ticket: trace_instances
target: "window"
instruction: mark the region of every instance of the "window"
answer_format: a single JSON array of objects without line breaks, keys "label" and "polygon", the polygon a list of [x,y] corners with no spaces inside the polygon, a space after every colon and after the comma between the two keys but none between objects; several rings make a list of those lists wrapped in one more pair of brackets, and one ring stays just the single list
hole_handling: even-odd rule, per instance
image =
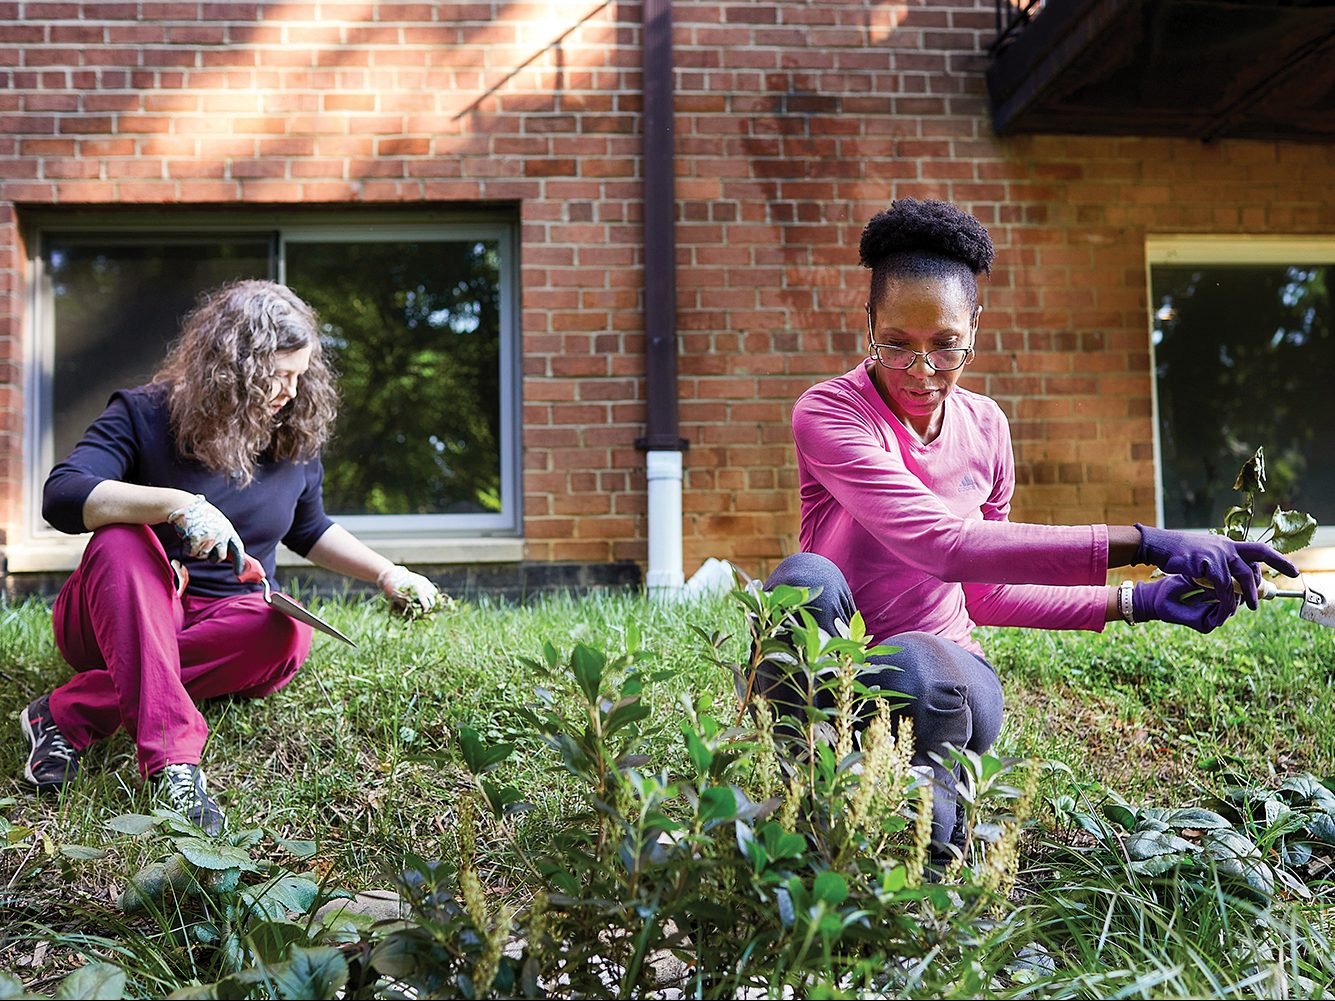
[{"label": "window", "polygon": [[70,450],[115,389],[147,381],[198,293],[234,277],[269,277],[286,283],[315,307],[321,319],[323,342],[338,372],[342,403],[333,439],[324,451],[326,508],[340,523],[367,539],[415,540],[404,560],[427,561],[419,545],[434,538],[519,535],[518,382],[514,226],[507,221],[407,218],[386,214],[325,217],[228,214],[224,226],[219,216],[146,220],[121,216],[42,219],[33,227],[32,376],[29,381],[28,537],[49,540],[58,534],[40,520],[40,490],[50,467]]},{"label": "window", "polygon": [[[1258,509],[1267,512],[1275,505],[1311,512],[1321,526],[1335,526],[1335,399],[1330,390],[1335,367],[1335,315],[1330,297],[1335,280],[1335,241],[1289,241],[1252,238],[1234,240],[1157,240],[1150,243],[1148,256],[1161,525],[1180,529],[1220,526],[1226,510],[1241,498],[1232,488],[1237,471],[1258,446],[1264,446],[1269,488]],[[1334,541],[1329,530],[1317,536],[1323,545]]]}]

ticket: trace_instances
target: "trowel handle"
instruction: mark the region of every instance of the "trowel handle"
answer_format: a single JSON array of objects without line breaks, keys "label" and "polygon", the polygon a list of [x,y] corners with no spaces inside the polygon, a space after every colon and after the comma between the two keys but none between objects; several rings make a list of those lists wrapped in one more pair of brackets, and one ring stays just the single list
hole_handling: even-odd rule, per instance
[{"label": "trowel handle", "polygon": [[[1276,598],[1305,598],[1306,592],[1302,590],[1281,590],[1271,581],[1263,578],[1258,585],[1258,597],[1263,600],[1268,600]],[[1204,578],[1193,578],[1194,582],[1202,587],[1209,589],[1213,588],[1212,583]],[[1234,581],[1233,588],[1234,592],[1240,594],[1240,586]]]},{"label": "trowel handle", "polygon": [[246,583],[259,583],[264,581],[266,577],[265,570],[258,560],[247,554],[244,559],[243,571],[238,576],[239,580]]}]

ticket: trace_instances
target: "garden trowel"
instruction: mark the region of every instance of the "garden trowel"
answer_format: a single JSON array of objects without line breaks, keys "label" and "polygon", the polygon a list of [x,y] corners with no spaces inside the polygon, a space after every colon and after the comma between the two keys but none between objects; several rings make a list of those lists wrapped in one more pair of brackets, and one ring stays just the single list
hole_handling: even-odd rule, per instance
[{"label": "garden trowel", "polygon": [[1303,603],[1300,609],[1300,618],[1335,629],[1335,608],[1322,593],[1306,586],[1301,590],[1281,590],[1268,581],[1263,581],[1258,589],[1258,596],[1264,599],[1281,598],[1301,598]]},{"label": "garden trowel", "polygon": [[[1335,608],[1323,593],[1306,586],[1301,590],[1293,589],[1280,589],[1273,582],[1263,579],[1258,586],[1258,597],[1264,600],[1280,598],[1299,598],[1303,601],[1300,611],[1300,618],[1335,629]],[[1212,586],[1209,581],[1199,578],[1194,578],[1195,582],[1208,589]],[[1235,581],[1234,586],[1235,593],[1239,588]]]},{"label": "garden trowel", "polygon": [[244,569],[238,577],[241,581],[249,583],[262,583],[265,602],[278,611],[328,634],[355,648],[357,644],[347,636],[280,592],[273,592],[262,565],[254,557],[247,555],[244,559]]}]

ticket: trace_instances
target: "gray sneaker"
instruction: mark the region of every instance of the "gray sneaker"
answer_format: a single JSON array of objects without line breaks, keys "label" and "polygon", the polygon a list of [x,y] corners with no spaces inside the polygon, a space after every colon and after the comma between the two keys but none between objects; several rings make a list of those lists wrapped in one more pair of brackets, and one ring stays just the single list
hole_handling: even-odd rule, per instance
[{"label": "gray sneaker", "polygon": [[206,790],[206,776],[201,768],[194,764],[170,764],[151,777],[161,797],[170,808],[181,814],[209,835],[217,835],[225,829],[225,818],[221,810]]},{"label": "gray sneaker", "polygon": [[50,695],[43,695],[31,703],[20,715],[20,725],[31,746],[24,770],[24,778],[39,790],[57,789],[77,775],[80,752],[72,747],[57,727],[50,709]]}]

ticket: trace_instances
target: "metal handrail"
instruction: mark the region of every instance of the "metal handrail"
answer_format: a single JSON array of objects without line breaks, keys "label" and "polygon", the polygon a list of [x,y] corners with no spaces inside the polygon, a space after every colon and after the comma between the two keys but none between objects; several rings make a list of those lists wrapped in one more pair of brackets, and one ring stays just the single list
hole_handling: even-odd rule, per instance
[{"label": "metal handrail", "polygon": [[995,0],[997,36],[989,47],[989,54],[994,56],[1029,24],[1044,5],[1044,0]]}]

